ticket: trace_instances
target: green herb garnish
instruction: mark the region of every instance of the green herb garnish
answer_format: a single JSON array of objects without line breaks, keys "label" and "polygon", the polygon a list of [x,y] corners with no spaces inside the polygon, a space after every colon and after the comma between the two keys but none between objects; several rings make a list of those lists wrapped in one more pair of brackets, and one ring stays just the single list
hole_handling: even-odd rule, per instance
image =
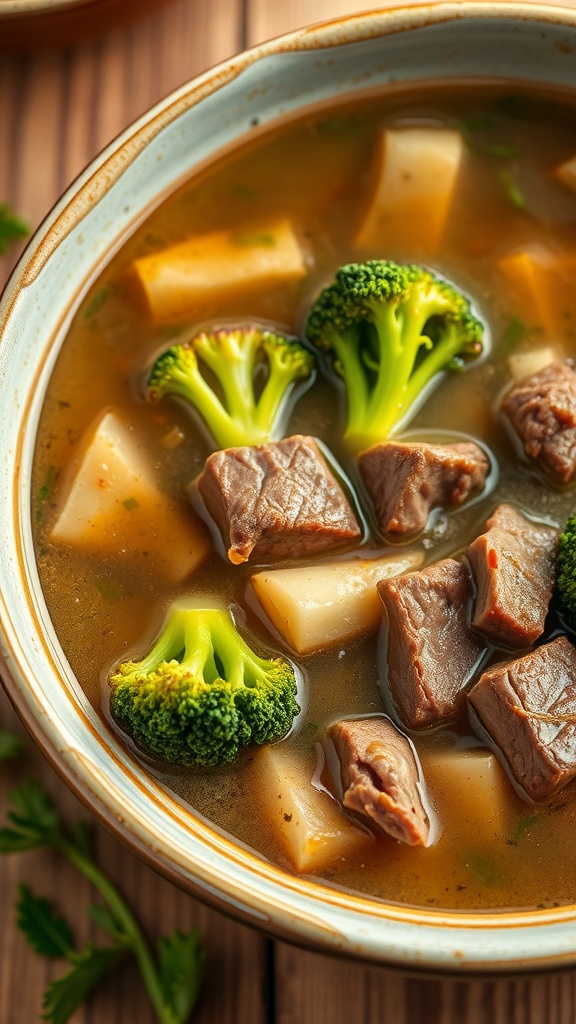
[{"label": "green herb garnish", "polygon": [[516,182],[510,169],[503,169],[499,175],[500,180],[504,188],[505,194],[510,204],[518,211],[525,211],[527,207],[526,201],[519,187]]},{"label": "green herb garnish", "polygon": [[359,119],[355,117],[327,117],[316,122],[316,129],[321,134],[339,134],[353,127],[358,127]]},{"label": "green herb garnish", "polygon": [[538,813],[533,813],[524,817],[518,821],[509,839],[509,843],[516,846],[520,840],[530,831],[536,822],[540,819],[541,815]]},{"label": "green herb garnish", "polygon": [[17,907],[17,922],[27,941],[36,952],[49,958],[62,957],[72,965],[69,972],[50,984],[44,995],[43,1019],[56,1024],[64,1024],[104,978],[111,973],[124,955],[132,955],[135,959],[159,1024],[184,1024],[188,1022],[200,990],[204,955],[198,930],[186,934],[176,931],[160,941],[156,955],[151,950],[133,913],[115,886],[98,865],[91,852],[89,829],[82,823],[71,829],[64,825],[49,795],[39,783],[31,779],[11,793],[6,825],[0,829],[0,852],[7,853],[46,847],[57,851],[93,885],[102,900],[101,904],[91,907],[91,916],[113,941],[110,945],[100,947],[90,943],[82,950],[76,950],[70,925],[48,901],[37,896],[26,886],[21,886]]},{"label": "green herb garnish", "polygon": [[494,119],[491,115],[480,112],[476,113],[472,113],[462,116],[458,119],[458,123],[462,131],[466,134],[481,134],[493,130],[495,124]]},{"label": "green herb garnish", "polygon": [[54,466],[49,466],[46,472],[45,479],[36,496],[36,515],[37,521],[41,521],[44,511],[45,504],[49,501],[53,494],[58,477],[58,472]]},{"label": "green herb garnish", "polygon": [[4,203],[0,205],[0,254],[6,252],[10,245],[18,240],[28,236],[30,233],[30,228],[23,220],[14,214],[8,204]]},{"label": "green herb garnish", "polygon": [[530,333],[530,329],[518,317],[513,317],[508,324],[503,333],[497,348],[498,356],[506,356],[512,350]]},{"label": "green herb garnish", "polygon": [[485,886],[490,887],[499,884],[502,880],[502,876],[497,862],[491,855],[481,851],[471,851],[462,858],[462,862],[470,874],[476,881]]},{"label": "green herb garnish", "polygon": [[95,292],[84,312],[84,319],[91,319],[96,315],[113,292],[114,289],[109,285],[104,285]]},{"label": "green herb garnish", "polygon": [[115,581],[108,577],[98,577],[95,582],[97,591],[104,600],[111,602],[119,600],[122,595],[121,589]]},{"label": "green herb garnish", "polygon": [[19,737],[4,730],[0,729],[0,763],[16,759],[22,752],[24,748],[23,742]]},{"label": "green herb garnish", "polygon": [[469,147],[472,151],[491,158],[507,160],[513,159],[519,156],[519,147],[512,143],[492,140],[478,137],[494,131],[496,126],[493,118],[488,115],[481,114],[473,114],[459,118],[458,123]]},{"label": "green herb garnish", "polygon": [[139,507],[139,503],[135,497],[131,496],[122,502],[123,506],[129,511],[133,510],[138,507]]},{"label": "green herb garnish", "polygon": [[517,146],[511,144],[494,142],[494,143],[487,142],[485,143],[480,143],[477,150],[484,155],[490,157],[497,159],[503,159],[507,160],[519,157],[519,150]]}]

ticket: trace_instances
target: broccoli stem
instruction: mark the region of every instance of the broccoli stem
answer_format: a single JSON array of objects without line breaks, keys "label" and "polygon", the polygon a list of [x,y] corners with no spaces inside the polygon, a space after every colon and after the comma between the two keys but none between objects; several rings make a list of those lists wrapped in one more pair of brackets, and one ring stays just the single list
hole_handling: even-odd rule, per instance
[{"label": "broccoli stem", "polygon": [[194,617],[190,617],[185,610],[179,610],[177,614],[182,628],[184,656],[181,665],[192,674],[200,678],[204,678],[208,684],[212,684],[220,675],[215,659],[214,626],[211,617],[215,615],[220,616],[221,612],[206,611],[197,613]]},{"label": "broccoli stem", "polygon": [[335,332],[332,339],[336,360],[339,365],[339,372],[346,382],[348,409],[348,427],[346,433],[346,437],[356,436],[364,420],[369,400],[369,394],[366,373],[362,365],[359,349],[352,342],[354,331],[352,330],[346,334],[339,334]]},{"label": "broccoli stem", "polygon": [[[240,427],[243,435],[253,437],[252,417],[254,406],[254,394],[253,381],[256,360],[260,345],[260,337],[255,331],[241,332],[230,331],[219,335],[219,346],[215,346],[211,335],[200,335],[196,341],[197,352],[217,378],[224,397],[225,408],[215,399],[220,408],[219,429],[236,439]],[[229,440],[223,447],[232,447],[235,440]],[[207,422],[212,423],[212,418],[206,416]],[[263,440],[267,436],[263,431]]]},{"label": "broccoli stem", "polygon": [[[409,298],[397,306],[377,304],[373,305],[373,324],[380,342],[375,385],[361,404],[357,403],[350,418],[346,437],[359,447],[372,443],[375,426],[382,437],[390,436],[401,423],[403,417],[413,405],[424,388],[458,351],[461,344],[458,332],[451,329],[449,337],[435,346],[423,332],[429,317],[439,313],[439,296],[434,292],[424,293],[422,289],[414,288]],[[421,347],[428,349],[429,353],[421,366],[413,370]],[[365,390],[366,374],[361,370]],[[368,422],[370,432],[365,431]]]},{"label": "broccoli stem", "polygon": [[356,448],[372,443],[375,430],[384,437],[390,434],[398,418],[398,412],[406,406],[405,391],[419,350],[422,345],[430,346],[430,341],[421,333],[428,317],[429,303],[422,304],[412,298],[397,307],[392,305],[374,305],[373,322],[376,335],[380,340],[377,358],[376,380],[370,390],[366,372],[356,354],[359,349],[343,339],[340,345],[338,335],[333,343],[347,384],[349,413],[346,437]]},{"label": "broccoli stem", "polygon": [[257,427],[263,437],[267,437],[269,432],[269,424],[277,423],[282,409],[285,404],[291,392],[294,379],[294,371],[290,364],[283,359],[281,354],[275,350],[271,352],[268,350],[269,366],[269,375],[256,405],[256,421]]},{"label": "broccoli stem", "polygon": [[184,646],[184,624],[185,620],[183,614],[180,610],[176,610],[170,618],[158,639],[146,656],[137,663],[142,674],[148,674],[154,672],[163,661],[170,661],[177,657],[182,651]]},{"label": "broccoli stem", "polygon": [[238,442],[238,429],[233,422],[232,418],[226,411],[216,395],[202,376],[198,369],[183,374],[174,369],[171,376],[171,389],[172,393],[180,396],[195,406],[203,419],[210,424],[211,431],[217,436],[224,447],[231,447]]},{"label": "broccoli stem", "polygon": [[268,663],[258,657],[237,632],[232,622],[219,612],[207,612],[212,616],[211,623],[212,640],[224,669],[224,675],[232,687],[239,687],[243,685],[250,687],[257,686],[259,682],[265,680]]},{"label": "broccoli stem", "polygon": [[425,361],[413,373],[407,385],[405,395],[404,408],[408,409],[431,380],[439,373],[446,368],[452,358],[461,351],[461,339],[458,329],[451,327],[448,331],[447,336],[434,346],[431,346],[431,350]]}]

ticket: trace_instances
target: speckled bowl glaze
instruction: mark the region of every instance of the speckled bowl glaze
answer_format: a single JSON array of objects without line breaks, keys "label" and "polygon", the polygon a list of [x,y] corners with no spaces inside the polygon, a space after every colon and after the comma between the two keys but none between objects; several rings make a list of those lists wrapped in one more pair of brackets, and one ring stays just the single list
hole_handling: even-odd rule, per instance
[{"label": "speckled bowl glaze", "polygon": [[0,307],[0,449],[3,483],[0,493],[1,652],[6,689],[28,727],[62,775],[105,824],[149,862],[186,889],[247,922],[310,947],[418,970],[472,972],[547,969],[576,963],[576,906],[530,912],[498,913],[448,913],[391,905],[334,889],[282,870],[210,826],[159,784],[131,757],[92,709],[71,672],[52,627],[39,584],[32,543],[30,478],[37,424],[48,380],[75,307],[106,261],[149,210],[195,168],[248,136],[256,119],[261,127],[313,103],[396,82],[468,77],[537,82],[576,89],[576,10],[532,4],[470,3],[440,3],[364,15],[297,32],[257,48],[201,76],[145,115],[100,155],[68,191],[35,235],[8,285]]}]

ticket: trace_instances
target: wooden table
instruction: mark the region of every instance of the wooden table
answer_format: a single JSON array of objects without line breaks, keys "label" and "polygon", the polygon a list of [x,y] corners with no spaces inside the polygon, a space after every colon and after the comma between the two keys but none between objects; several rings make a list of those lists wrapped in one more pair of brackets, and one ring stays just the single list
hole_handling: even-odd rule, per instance
[{"label": "wooden table", "polygon": [[[114,136],[143,111],[188,78],[245,47],[309,22],[382,5],[364,0],[177,0],[133,26],[80,47],[23,57],[0,57],[0,201],[8,201],[35,226],[75,175]],[[183,894],[138,861],[99,827],[95,838],[100,859],[130,899],[152,938],[175,928],[201,927],[208,952],[207,977],[194,1024],[425,1024],[576,1024],[576,975],[572,973],[545,978],[487,981],[418,980],[305,952],[268,939],[233,922]],[[80,939],[86,935],[89,887],[57,858],[43,852],[0,858],[0,1024],[30,1024],[39,1018],[42,991],[50,978],[63,970],[30,952],[14,925],[13,903],[19,880],[55,901],[77,926]],[[128,965],[73,1019],[79,1024],[153,1024],[154,1017],[133,968]],[[6,791],[25,773],[41,777],[63,809],[72,815],[85,814],[37,752],[29,747],[25,757],[0,776],[0,813],[4,810]],[[0,725],[19,728],[6,699],[0,692]],[[0,284],[9,269],[9,260],[0,261]]]}]

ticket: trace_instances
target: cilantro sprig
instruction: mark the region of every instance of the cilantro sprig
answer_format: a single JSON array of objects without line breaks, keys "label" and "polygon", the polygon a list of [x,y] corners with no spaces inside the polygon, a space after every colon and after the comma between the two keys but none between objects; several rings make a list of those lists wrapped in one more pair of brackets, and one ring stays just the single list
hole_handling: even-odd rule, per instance
[{"label": "cilantro sprig", "polygon": [[10,207],[7,203],[0,203],[0,254],[6,252],[10,245],[18,240],[27,236],[30,232],[28,225],[20,218],[14,214]]},{"label": "cilantro sprig", "polygon": [[48,793],[37,781],[29,780],[10,793],[6,824],[0,828],[0,853],[18,852],[45,847],[58,851],[93,885],[103,902],[90,906],[91,917],[112,941],[108,946],[98,946],[91,943],[77,951],[69,924],[47,900],[37,896],[26,886],[20,887],[17,909],[17,922],[27,941],[36,952],[50,958],[59,957],[70,961],[70,971],[49,985],[44,995],[43,1019],[54,1024],[64,1024],[87,997],[127,954],[134,956],[159,1024],[187,1024],[197,999],[201,985],[204,955],[198,929],[185,934],[177,930],[160,941],[155,952],[150,949],[134,914],[112,882],[96,862],[92,853],[89,828],[82,821],[72,828],[66,827]]},{"label": "cilantro sprig", "polygon": [[17,736],[0,728],[0,764],[16,759],[22,753],[24,746],[22,740]]}]

